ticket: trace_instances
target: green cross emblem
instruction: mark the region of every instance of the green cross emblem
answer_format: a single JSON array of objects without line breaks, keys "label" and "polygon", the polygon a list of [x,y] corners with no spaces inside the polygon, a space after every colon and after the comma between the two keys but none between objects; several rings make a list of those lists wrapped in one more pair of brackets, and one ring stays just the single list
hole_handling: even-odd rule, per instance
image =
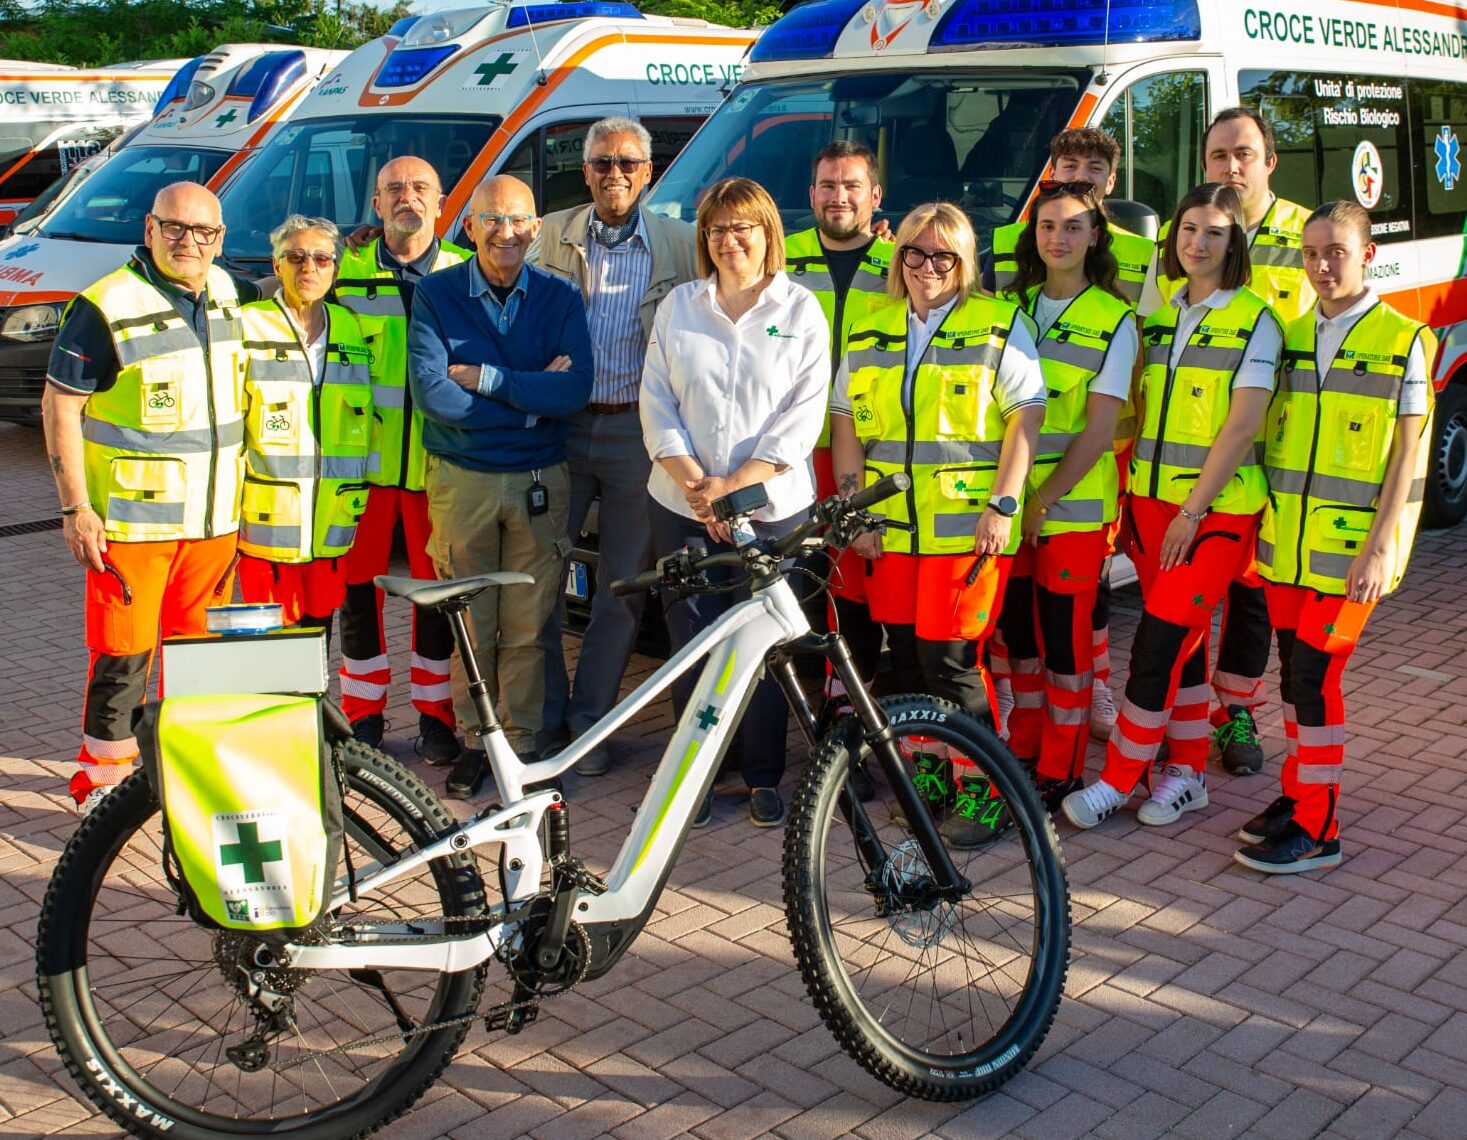
[{"label": "green cross emblem", "polygon": [[1201,594],[1196,594],[1192,600],[1194,605],[1199,606],[1203,606],[1205,603],[1205,597]]},{"label": "green cross emblem", "polygon": [[711,704],[698,712],[697,717],[701,728],[706,731],[719,722],[717,711]]},{"label": "green cross emblem", "polygon": [[500,54],[497,60],[479,65],[474,72],[481,77],[478,81],[478,85],[486,85],[491,83],[499,77],[511,75],[518,66],[512,53],[506,52]]},{"label": "green cross emblem", "polygon": [[961,492],[966,490],[968,485],[965,480],[960,478],[954,484],[954,489]]},{"label": "green cross emblem", "polygon": [[215,121],[216,127],[222,127],[234,121],[237,116],[237,110],[232,107],[224,114],[217,116]]},{"label": "green cross emblem", "polygon": [[252,822],[238,824],[238,843],[221,845],[220,860],[222,866],[243,865],[246,883],[265,883],[264,867],[266,863],[282,861],[284,857],[281,843],[277,840],[261,842],[258,836],[258,824]]},{"label": "green cross emblem", "polygon": [[1333,635],[1336,631],[1336,627],[1334,623],[1326,623],[1323,628],[1325,633]]},{"label": "green cross emblem", "polygon": [[1062,568],[1059,574],[1060,580],[1068,580],[1071,578],[1072,574],[1069,568]]}]

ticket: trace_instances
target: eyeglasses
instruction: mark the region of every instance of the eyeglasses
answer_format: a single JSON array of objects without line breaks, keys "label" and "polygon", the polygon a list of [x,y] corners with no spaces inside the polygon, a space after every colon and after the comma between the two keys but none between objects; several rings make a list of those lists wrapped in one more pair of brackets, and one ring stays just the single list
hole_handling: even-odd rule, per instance
[{"label": "eyeglasses", "polygon": [[1087,181],[1063,181],[1051,179],[1043,179],[1038,184],[1038,190],[1040,194],[1045,195],[1062,193],[1078,197],[1095,196],[1095,188],[1093,184]]},{"label": "eyeglasses", "polygon": [[424,197],[441,192],[435,184],[425,180],[409,182],[390,182],[380,187],[381,192],[390,197],[400,197],[409,190],[418,195]]},{"label": "eyeglasses", "polygon": [[608,175],[614,167],[626,174],[634,174],[642,166],[650,163],[650,159],[625,156],[603,156],[591,157],[585,160],[586,164],[592,168],[597,175]]},{"label": "eyeglasses", "polygon": [[513,232],[522,233],[535,219],[535,215],[523,213],[507,214],[482,212],[475,215],[480,223],[489,231],[497,230],[503,223],[508,223]]},{"label": "eyeglasses", "polygon": [[323,268],[333,265],[336,261],[336,256],[333,252],[317,250],[306,250],[297,248],[284,251],[282,255],[285,261],[293,266],[300,267],[309,259],[317,267]]},{"label": "eyeglasses", "polygon": [[190,224],[174,220],[169,220],[155,217],[154,219],[164,240],[175,243],[182,241],[186,234],[191,234],[198,246],[205,247],[212,245],[223,231],[223,226],[212,226],[200,224]]},{"label": "eyeglasses", "polygon": [[725,235],[731,234],[740,242],[747,240],[756,229],[763,228],[761,223],[738,222],[727,226],[711,226],[705,231],[709,240],[716,243],[722,240]]},{"label": "eyeglasses", "polygon": [[912,245],[904,245],[900,251],[904,265],[914,270],[919,269],[929,262],[934,272],[944,274],[950,272],[956,265],[959,259],[957,254],[951,251],[937,251],[929,252]]}]

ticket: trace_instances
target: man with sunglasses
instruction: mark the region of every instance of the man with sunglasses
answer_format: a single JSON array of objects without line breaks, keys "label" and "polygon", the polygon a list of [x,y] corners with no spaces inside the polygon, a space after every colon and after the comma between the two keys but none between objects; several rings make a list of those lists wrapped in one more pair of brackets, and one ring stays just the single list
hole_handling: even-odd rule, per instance
[{"label": "man with sunglasses", "polygon": [[[471,253],[440,240],[435,229],[445,200],[438,175],[430,164],[416,156],[400,156],[382,165],[377,176],[372,204],[383,225],[379,235],[344,253],[331,299],[356,314],[370,351],[374,412],[367,504],[346,561],[347,595],[341,609],[342,664],[340,673],[343,707],[357,738],[375,747],[382,744],[391,674],[382,618],[383,598],[373,583],[376,576],[388,572],[393,533],[401,522],[411,575],[422,579],[435,576],[427,550],[429,527],[424,478],[423,416],[413,403],[407,381],[407,340],[415,286],[429,273],[463,262]],[[418,717],[417,751],[429,764],[448,765],[460,754],[449,682],[453,638],[445,615],[414,607],[412,618],[410,692]]]},{"label": "man with sunglasses", "polygon": [[[593,202],[546,216],[529,255],[531,261],[576,285],[583,299],[595,349],[595,374],[589,404],[570,418],[567,452],[570,480],[568,539],[574,545],[594,500],[598,503],[598,581],[603,584],[640,573],[653,565],[652,535],[647,485],[651,464],[643,441],[638,409],[643,364],[656,307],[674,287],[696,278],[696,235],[689,224],[640,210],[640,201],[651,179],[651,137],[645,127],[634,119],[610,117],[592,124],[585,135],[583,174]],[[617,597],[603,587],[594,594],[572,688],[563,656],[560,607],[555,605],[545,631],[546,691],[544,746],[552,747],[589,729],[615,704],[641,622],[645,594]],[[574,769],[579,776],[599,776],[610,770],[611,756],[604,746],[589,753]]]},{"label": "man with sunglasses", "polygon": [[[424,278],[415,290],[408,340],[410,394],[424,415],[425,479],[431,529],[428,550],[440,579],[516,570],[532,576],[533,584],[486,590],[469,605],[468,626],[476,658],[492,701],[501,707],[507,742],[525,759],[537,754],[543,723],[545,669],[542,631],[559,597],[567,540],[570,479],[565,456],[570,419],[587,405],[593,382],[593,346],[580,293],[570,282],[526,263],[526,252],[541,229],[530,188],[517,178],[500,174],[475,188],[464,224],[477,256]],[[449,797],[470,798],[478,792],[488,771],[483,748],[467,747],[446,780]],[[460,661],[453,668],[452,692],[459,723],[466,729],[478,724]]]},{"label": "man with sunglasses", "polygon": [[159,638],[203,633],[206,607],[231,600],[240,509],[243,429],[242,303],[258,299],[259,290],[213,266],[224,232],[218,199],[200,184],[176,183],[160,189],[144,222],[143,243],[124,266],[84,289],[69,307],[50,354],[43,410],[48,454],[58,489],[67,547],[86,572],[86,639],[90,655],[78,772],[70,780],[71,795],[87,811],[128,774],[138,753],[133,721],[145,696],[154,647]]}]

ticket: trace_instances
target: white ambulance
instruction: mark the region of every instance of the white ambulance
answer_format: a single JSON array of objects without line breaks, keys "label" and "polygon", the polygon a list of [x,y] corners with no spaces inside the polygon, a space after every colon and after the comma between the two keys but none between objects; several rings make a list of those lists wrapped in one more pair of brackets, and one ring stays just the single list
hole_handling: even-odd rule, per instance
[{"label": "white ambulance", "polygon": [[589,124],[608,115],[636,115],[653,135],[654,174],[659,172],[736,83],[756,32],[643,14],[630,4],[594,0],[590,2],[511,3],[405,18],[387,36],[358,49],[321,82],[302,108],[223,192],[226,260],[232,267],[260,274],[269,262],[268,233],[289,212],[328,217],[348,233],[362,223],[377,223],[371,205],[377,171],[394,156],[417,155],[437,169],[448,198],[440,224],[444,236],[456,236],[472,188],[490,173],[514,173],[531,185],[541,214],[589,200],[581,171],[582,143]]},{"label": "white ambulance", "polygon": [[793,9],[759,38],[741,83],[653,190],[648,208],[691,219],[702,189],[726,174],[754,177],[771,189],[790,229],[809,227],[809,157],[832,139],[851,138],[873,146],[881,163],[885,215],[894,223],[919,202],[942,198],[964,205],[986,245],[994,228],[1023,216],[1047,167],[1049,138],[1064,127],[1099,126],[1121,141],[1122,161],[1115,197],[1140,201],[1166,219],[1182,194],[1200,180],[1202,135],[1214,111],[1240,103],[1259,109],[1276,127],[1279,159],[1271,184],[1278,195],[1305,205],[1352,195],[1370,210],[1379,254],[1372,273],[1377,291],[1398,309],[1435,327],[1443,345],[1434,367],[1440,402],[1426,516],[1436,524],[1452,524],[1467,514],[1467,183],[1461,142],[1467,135],[1467,3],[1455,0],[818,0]]},{"label": "white ambulance", "polygon": [[179,181],[197,181],[217,188],[300,103],[320,76],[345,57],[345,52],[275,45],[231,44],[190,62],[177,72],[157,100],[152,119],[99,167],[63,190],[46,214],[0,243],[0,420],[36,422],[47,357],[63,310],[76,293],[126,261],[143,236],[143,221],[160,186]]}]

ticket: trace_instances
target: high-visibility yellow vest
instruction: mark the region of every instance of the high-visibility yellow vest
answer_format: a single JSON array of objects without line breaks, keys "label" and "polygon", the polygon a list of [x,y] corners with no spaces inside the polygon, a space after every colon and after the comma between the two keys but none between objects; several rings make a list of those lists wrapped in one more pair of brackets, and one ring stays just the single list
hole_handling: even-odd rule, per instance
[{"label": "high-visibility yellow vest", "polygon": [[[1305,272],[1302,251],[1302,231],[1311,211],[1290,201],[1275,198],[1256,231],[1250,250],[1252,277],[1249,288],[1267,302],[1285,326],[1313,308],[1316,296]],[[1157,285],[1162,298],[1168,302],[1180,289],[1182,281],[1163,276],[1160,264],[1161,250],[1170,227],[1170,220],[1162,226],[1156,245],[1158,262]]]},{"label": "high-visibility yellow vest", "polygon": [[223,270],[211,266],[207,279],[208,344],[201,343],[193,327],[159,289],[129,264],[107,275],[79,294],[97,307],[108,325],[120,367],[114,385],[87,398],[83,416],[84,459],[89,500],[104,519],[106,539],[123,542],[197,540],[236,532],[243,462],[242,377],[240,305],[233,281]]},{"label": "high-visibility yellow vest", "polygon": [[[1174,368],[1169,361],[1179,313],[1171,302],[1153,312],[1142,329],[1145,363],[1139,384],[1143,416],[1131,461],[1129,489],[1132,494],[1182,504],[1193,488],[1210,451],[1227,418],[1231,405],[1231,381],[1243,361],[1252,336],[1260,321],[1277,321],[1270,308],[1252,291],[1242,287],[1223,309],[1209,309],[1185,346]],[[1208,507],[1219,512],[1246,515],[1261,511],[1267,496],[1267,486],[1256,448]]]},{"label": "high-visibility yellow vest", "polygon": [[[1135,319],[1133,306],[1092,285],[1073,299],[1037,345],[1047,391],[1046,412],[1036,458],[1027,481],[1031,493],[1041,486],[1085,427],[1089,386],[1105,364],[1114,336],[1124,322]],[[1042,525],[1041,534],[1094,531],[1114,521],[1118,512],[1118,470],[1110,446],[1067,494],[1049,506]],[[1025,301],[1024,310],[1033,318],[1042,287],[1035,287]]]},{"label": "high-visibility yellow vest", "polygon": [[[1414,343],[1421,338],[1427,362],[1434,357],[1435,345],[1431,330],[1379,302],[1351,328],[1320,384],[1317,370],[1315,313],[1309,312],[1289,326],[1280,383],[1266,419],[1264,464],[1270,490],[1258,540],[1259,573],[1271,581],[1307,587],[1328,594],[1345,595],[1348,571],[1373,526],[1393,441],[1405,370]],[[1404,575],[1424,498],[1430,446],[1419,448],[1408,503],[1396,525],[1395,554],[1388,589],[1394,590]],[[1431,440],[1431,415],[1425,416],[1421,428],[1423,440]]]},{"label": "high-visibility yellow vest", "polygon": [[240,552],[271,561],[293,563],[343,556],[351,547],[367,496],[366,476],[372,431],[372,397],[367,348],[355,317],[343,307],[326,304],[325,361],[319,384],[312,372],[312,361],[279,301],[272,299],[245,306],[246,396],[245,474],[239,540]]},{"label": "high-visibility yellow vest", "polygon": [[[1134,306],[1140,302],[1147,274],[1155,254],[1156,242],[1111,223],[1112,251],[1117,260],[1119,281],[1122,291]],[[1013,289],[1017,276],[1015,254],[1018,238],[1029,222],[1025,220],[998,227],[993,234],[992,262],[996,292],[1003,293]]]},{"label": "high-visibility yellow vest", "polygon": [[[838,295],[829,268],[826,251],[820,242],[818,228],[811,228],[786,237],[786,271],[795,282],[810,290],[815,296],[831,330],[831,354],[832,376],[838,367],[853,323],[888,300],[886,289],[894,248],[891,238],[878,237],[864,252],[845,295]],[[827,416],[817,443],[818,447],[829,447],[830,428]]]},{"label": "high-visibility yellow vest", "polygon": [[[422,445],[422,413],[412,407],[407,380],[407,313],[394,271],[382,264],[379,255],[380,238],[355,251],[344,252],[332,298],[356,314],[371,356],[374,427],[367,481],[373,485],[423,491],[426,454]],[[442,242],[431,268],[435,272],[472,257],[471,252]]]},{"label": "high-visibility yellow vest", "polygon": [[[995,391],[998,366],[1015,321],[1025,319],[1014,304],[984,295],[974,295],[952,309],[924,351],[909,390],[904,381],[907,355],[907,303],[892,301],[868,314],[850,333],[846,349],[854,429],[864,448],[867,483],[896,472],[906,472],[912,480],[911,490],[883,501],[880,508],[892,524],[883,534],[883,548],[901,554],[972,554],[977,521],[990,500],[1006,425]],[[1015,524],[1006,554],[1016,551],[1022,535]]]}]

